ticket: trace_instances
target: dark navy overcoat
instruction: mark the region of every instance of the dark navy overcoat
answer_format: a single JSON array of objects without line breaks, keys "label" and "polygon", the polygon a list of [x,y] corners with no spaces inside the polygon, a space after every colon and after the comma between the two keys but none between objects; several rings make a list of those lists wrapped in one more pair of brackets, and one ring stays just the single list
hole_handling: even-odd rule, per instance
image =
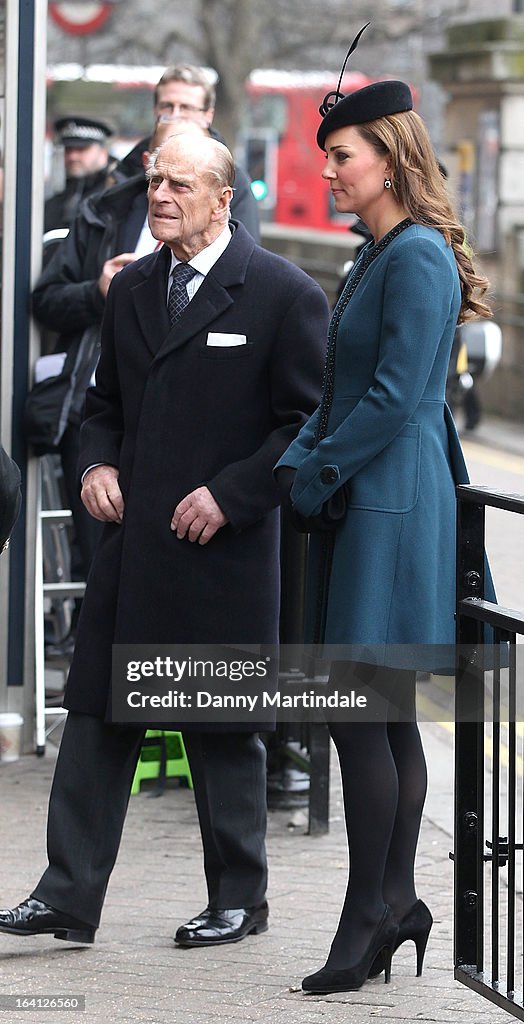
[{"label": "dark navy overcoat", "polygon": [[[317,284],[297,267],[257,246],[242,226],[237,224],[229,244],[172,330],[168,323],[166,305],[170,252],[166,247],[116,274],[108,295],[96,385],[88,394],[81,444],[81,470],[99,462],[117,466],[125,504],[124,524],[106,524],[88,582],[65,700],[66,707],[104,717],[109,693],[112,643],[153,644],[276,643],[278,636],[279,596],[279,499],[271,468],[318,404],[329,316],[326,298]],[[178,539],[169,527],[173,511],[182,498],[201,484],[207,486],[230,520],[205,546]],[[209,332],[245,335],[247,344],[217,348],[207,344]]]},{"label": "dark navy overcoat", "polygon": [[332,565],[322,598],[322,616],[317,606],[320,573],[325,572],[324,541],[318,536],[311,538],[309,636],[320,626],[320,636],[327,644],[388,645],[384,660],[412,667],[429,667],[419,645],[453,645],[455,637],[455,485],[468,479],[453,419],[444,401],[447,369],[460,303],[460,286],[454,253],[437,230],[413,224],[392,240],[367,269],[343,313],[337,337],[334,396],[325,439],[315,444],[318,410],[281,458],[280,464],[298,468],[291,495],[296,509],[305,516],[316,512],[344,481],[348,484],[349,512],[336,534]]}]

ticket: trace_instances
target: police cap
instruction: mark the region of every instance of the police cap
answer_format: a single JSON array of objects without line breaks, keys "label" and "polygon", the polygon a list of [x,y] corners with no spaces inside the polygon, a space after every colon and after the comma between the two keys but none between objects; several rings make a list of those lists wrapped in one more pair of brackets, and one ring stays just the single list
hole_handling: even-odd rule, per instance
[{"label": "police cap", "polygon": [[54,124],[57,140],[65,147],[86,148],[94,143],[105,144],[112,132],[111,128],[102,121],[82,116],[68,116],[57,119]]}]

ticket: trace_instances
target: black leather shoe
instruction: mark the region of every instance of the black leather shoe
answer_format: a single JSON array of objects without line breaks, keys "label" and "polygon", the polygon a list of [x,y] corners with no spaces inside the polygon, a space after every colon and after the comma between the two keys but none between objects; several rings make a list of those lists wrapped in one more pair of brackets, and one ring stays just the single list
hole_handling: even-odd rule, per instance
[{"label": "black leather shoe", "polygon": [[90,944],[94,942],[96,928],[73,917],[56,910],[47,904],[32,897],[30,897],[11,910],[0,910],[0,932],[23,936],[43,934],[54,934],[55,938],[59,938],[68,941]]},{"label": "black leather shoe", "polygon": [[208,907],[199,915],[180,927],[175,934],[174,941],[179,945],[187,947],[207,946],[231,943],[239,941],[249,934],[256,934],[266,931],[268,927],[268,905],[265,901],[257,907],[232,909],[216,909]]}]

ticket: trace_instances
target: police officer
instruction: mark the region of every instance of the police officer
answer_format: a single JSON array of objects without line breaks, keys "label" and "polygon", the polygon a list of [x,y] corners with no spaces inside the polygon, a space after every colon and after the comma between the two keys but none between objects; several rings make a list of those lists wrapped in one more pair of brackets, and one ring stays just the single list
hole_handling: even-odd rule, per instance
[{"label": "police officer", "polygon": [[60,117],[54,124],[57,143],[63,147],[66,184],[63,190],[51,196],[45,203],[44,226],[45,231],[69,226],[73,219],[80,201],[89,195],[104,188],[109,169],[108,140],[112,133],[111,128],[101,121],[81,116]]}]

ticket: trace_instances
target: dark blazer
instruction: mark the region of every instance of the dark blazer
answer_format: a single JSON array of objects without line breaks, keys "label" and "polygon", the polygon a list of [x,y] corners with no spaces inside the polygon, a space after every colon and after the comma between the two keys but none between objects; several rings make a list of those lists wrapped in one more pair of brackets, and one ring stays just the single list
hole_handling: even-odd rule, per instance
[{"label": "dark blazer", "polygon": [[[236,225],[230,244],[210,272],[174,329],[169,328],[166,305],[170,253],[167,247],[127,267],[114,278],[108,295],[96,387],[88,392],[81,444],[81,470],[97,462],[117,465],[125,503],[124,525],[106,524],[88,583],[65,703],[68,708],[104,716],[110,677],[112,643],[271,643],[277,640],[279,605],[279,496],[272,478],[272,467],[318,403],[328,318],[327,300],[318,285],[294,265],[256,245],[242,225]],[[205,547],[178,540],[169,528],[174,507],[189,492],[205,483],[230,520]],[[209,346],[209,332],[246,335],[247,343],[234,348]]]}]

